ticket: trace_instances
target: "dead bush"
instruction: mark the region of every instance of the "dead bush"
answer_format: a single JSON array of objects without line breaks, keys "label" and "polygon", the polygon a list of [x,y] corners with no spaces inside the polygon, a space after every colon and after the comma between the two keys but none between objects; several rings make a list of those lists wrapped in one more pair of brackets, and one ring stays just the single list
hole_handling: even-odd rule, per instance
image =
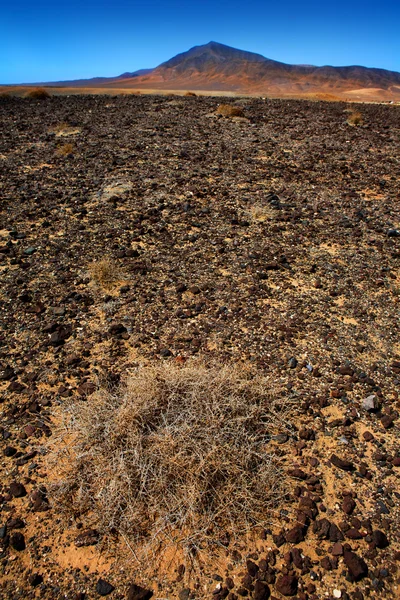
[{"label": "dead bush", "polygon": [[45,88],[40,88],[38,87],[28,92],[26,95],[28,98],[39,99],[43,99],[50,98],[50,94],[48,92]]},{"label": "dead bush", "polygon": [[56,152],[58,156],[65,157],[72,155],[74,152],[74,148],[73,144],[69,143],[62,145],[58,147]]},{"label": "dead bush", "polygon": [[91,263],[88,267],[89,274],[94,282],[101,287],[109,290],[122,279],[119,267],[112,259],[107,258]]},{"label": "dead bush", "polygon": [[230,104],[220,104],[217,109],[215,113],[226,117],[244,117],[244,113],[242,108],[238,106]]},{"label": "dead bush", "polygon": [[197,94],[193,92],[189,91],[185,92],[184,96],[189,97],[197,97]]},{"label": "dead bush", "polygon": [[[52,438],[53,454],[61,479],[52,487],[52,498],[68,517],[88,513],[102,531],[119,531],[125,536],[143,541],[179,538],[179,544],[185,548],[197,548],[222,531],[235,538],[256,526],[264,526],[271,517],[269,510],[281,495],[283,481],[279,461],[269,446],[270,435],[287,427],[290,405],[271,398],[268,393],[269,385],[264,377],[242,366],[217,364],[207,365],[197,359],[180,366],[171,362],[141,367],[115,392],[100,389],[85,402],[74,403],[62,408],[65,425],[59,425]],[[62,422],[57,414],[56,423]]]},{"label": "dead bush", "polygon": [[358,111],[352,111],[347,120],[347,123],[352,126],[358,126],[363,124],[363,119],[362,114]]}]

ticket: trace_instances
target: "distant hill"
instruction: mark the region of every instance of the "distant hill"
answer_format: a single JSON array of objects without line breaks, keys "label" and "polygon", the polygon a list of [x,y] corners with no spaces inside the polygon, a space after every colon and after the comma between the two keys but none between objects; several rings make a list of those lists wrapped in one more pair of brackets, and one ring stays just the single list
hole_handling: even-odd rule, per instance
[{"label": "distant hill", "polygon": [[345,95],[350,98],[383,99],[400,98],[400,73],[382,69],[359,66],[349,66],[337,67],[331,66],[293,65],[269,59],[259,54],[237,49],[212,41],[207,44],[194,47],[171,58],[154,69],[145,69],[111,78],[96,78],[84,80],[57,82],[51,85],[68,86],[140,89],[167,90],[184,90],[221,91],[251,94],[291,95],[304,96],[319,94],[327,94],[341,96]]},{"label": "distant hill", "polygon": [[153,69],[141,69],[134,72],[126,72],[118,76],[114,77],[95,77],[87,79],[67,80],[59,81],[48,83],[41,83],[38,85],[47,85],[63,87],[98,87],[110,83],[114,83],[120,80],[130,80],[140,76],[147,75],[152,72]]}]

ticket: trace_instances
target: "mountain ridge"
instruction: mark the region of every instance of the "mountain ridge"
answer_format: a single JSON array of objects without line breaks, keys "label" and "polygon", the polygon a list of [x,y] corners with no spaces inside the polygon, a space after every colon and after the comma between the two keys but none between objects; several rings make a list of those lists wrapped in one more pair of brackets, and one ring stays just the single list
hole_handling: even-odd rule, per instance
[{"label": "mountain ridge", "polygon": [[183,90],[253,94],[289,95],[336,94],[340,97],[344,94],[351,94],[356,100],[358,92],[369,98],[385,99],[400,98],[400,73],[379,68],[357,65],[343,66],[324,65],[324,66],[290,64],[270,59],[259,54],[231,47],[211,40],[207,44],[195,46],[186,51],[176,55],[152,69],[143,69],[133,72],[127,72],[115,77],[53,82],[47,85],[66,87],[88,87],[113,88],[161,91]]}]

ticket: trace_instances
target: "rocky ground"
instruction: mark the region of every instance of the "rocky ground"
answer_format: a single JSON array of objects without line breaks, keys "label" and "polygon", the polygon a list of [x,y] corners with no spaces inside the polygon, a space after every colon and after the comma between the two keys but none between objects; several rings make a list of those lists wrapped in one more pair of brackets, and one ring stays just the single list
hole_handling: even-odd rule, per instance
[{"label": "rocky ground", "polygon": [[[326,599],[399,598],[400,545],[399,426],[400,352],[400,213],[400,111],[394,106],[275,100],[237,100],[245,117],[215,117],[216,98],[152,96],[81,97],[42,99],[0,98],[0,325],[1,478],[0,483],[0,598],[139,598],[269,598]],[[86,519],[64,522],[46,490],[53,475],[47,465],[46,443],[51,437],[58,408],[67,401],[86,402],[97,385],[114,385],[139,364],[152,360],[181,361],[195,355],[227,361],[250,361],[269,377],[272,394],[294,402],[294,425],[270,441],[286,467],[287,493],[271,518],[271,527],[243,541],[226,543],[210,562],[206,558],[192,569],[184,564],[163,574],[159,568],[165,557],[155,557],[146,564],[136,562],[135,548],[100,535]],[[109,260],[118,275],[107,291],[90,276],[89,265],[99,259]],[[363,124],[348,125],[349,110],[360,110]]]}]

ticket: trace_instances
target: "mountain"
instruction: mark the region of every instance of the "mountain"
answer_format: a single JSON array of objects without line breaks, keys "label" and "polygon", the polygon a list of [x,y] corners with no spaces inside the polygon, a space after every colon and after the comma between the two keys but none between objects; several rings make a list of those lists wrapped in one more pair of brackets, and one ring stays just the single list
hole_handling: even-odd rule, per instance
[{"label": "mountain", "polygon": [[129,87],[141,89],[180,90],[229,91],[240,93],[282,95],[305,95],[322,93],[341,95],[345,94],[350,97],[372,99],[388,99],[400,97],[400,73],[381,69],[358,66],[335,67],[331,66],[293,65],[269,59],[259,54],[237,49],[212,41],[207,44],[193,47],[186,52],[181,53],[161,64],[149,73],[133,79],[119,79],[120,87]]},{"label": "mountain", "polygon": [[346,98],[377,100],[400,99],[400,73],[381,69],[358,66],[349,66],[337,67],[331,66],[293,65],[269,59],[259,54],[237,49],[212,41],[207,44],[194,47],[171,58],[154,69],[147,69],[121,75],[113,78],[101,78],[64,82],[51,85],[137,89],[142,90],[182,90],[218,92],[231,92],[249,94],[284,96],[306,96],[322,94],[328,94]]},{"label": "mountain", "polygon": [[40,85],[66,87],[96,87],[105,85],[109,83],[113,84],[121,80],[128,81],[137,77],[145,75],[151,73],[153,69],[141,69],[134,72],[126,72],[118,76],[114,77],[95,77],[87,79],[70,80],[66,80],[42,84],[37,84]]}]

